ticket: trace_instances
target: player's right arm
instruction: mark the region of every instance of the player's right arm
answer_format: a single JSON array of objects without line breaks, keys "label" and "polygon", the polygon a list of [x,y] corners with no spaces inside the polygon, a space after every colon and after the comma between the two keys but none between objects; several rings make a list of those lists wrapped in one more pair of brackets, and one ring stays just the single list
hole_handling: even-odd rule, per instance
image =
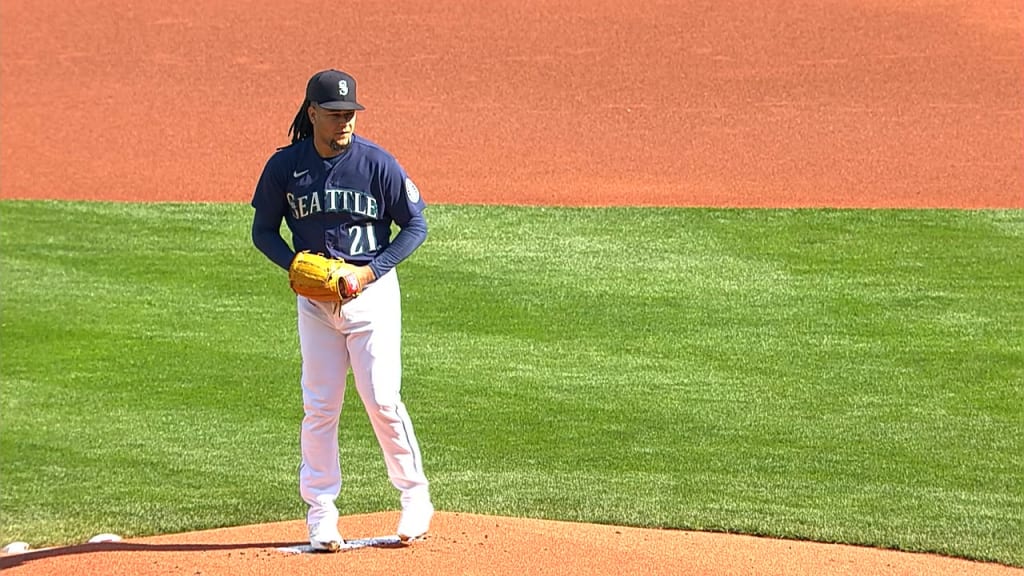
[{"label": "player's right arm", "polygon": [[287,271],[294,257],[295,253],[280,234],[281,223],[286,214],[287,204],[285,186],[287,179],[287,173],[281,169],[281,155],[277,154],[269,160],[256,187],[251,204],[255,210],[252,225],[252,242],[268,259]]}]

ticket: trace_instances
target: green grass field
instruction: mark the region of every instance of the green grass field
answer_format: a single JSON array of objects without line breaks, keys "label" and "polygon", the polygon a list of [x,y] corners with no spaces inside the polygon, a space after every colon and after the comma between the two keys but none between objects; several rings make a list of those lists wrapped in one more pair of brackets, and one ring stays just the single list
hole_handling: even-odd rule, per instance
[{"label": "green grass field", "polygon": [[[443,510],[632,525],[736,532],[926,551],[1024,566],[1024,235],[1024,211],[585,209],[438,205],[429,208],[430,238],[400,269],[404,309],[405,397],[417,427],[437,506]],[[80,542],[99,531],[135,536],[294,519],[305,513],[296,487],[301,409],[295,303],[283,273],[251,247],[248,205],[128,204],[0,201],[0,353],[0,539],[42,545]],[[343,422],[343,514],[398,508],[360,402],[350,386]]]}]

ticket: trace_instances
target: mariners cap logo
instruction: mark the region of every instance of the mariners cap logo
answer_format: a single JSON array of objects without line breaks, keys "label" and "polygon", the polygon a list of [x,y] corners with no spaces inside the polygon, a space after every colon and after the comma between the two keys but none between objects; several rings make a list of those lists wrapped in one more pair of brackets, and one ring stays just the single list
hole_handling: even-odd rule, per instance
[{"label": "mariners cap logo", "polygon": [[329,110],[365,110],[364,106],[358,103],[356,96],[356,81],[350,74],[334,69],[319,71],[311,77],[306,87],[306,99],[310,102]]}]

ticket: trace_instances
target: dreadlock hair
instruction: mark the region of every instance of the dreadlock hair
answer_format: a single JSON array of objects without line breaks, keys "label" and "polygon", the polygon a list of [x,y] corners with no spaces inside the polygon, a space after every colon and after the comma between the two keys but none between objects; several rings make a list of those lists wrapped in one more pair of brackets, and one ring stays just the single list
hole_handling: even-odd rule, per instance
[{"label": "dreadlock hair", "polygon": [[307,109],[310,105],[310,101],[306,98],[301,105],[289,130],[289,134],[293,144],[310,137],[313,133],[313,127],[308,115]]}]

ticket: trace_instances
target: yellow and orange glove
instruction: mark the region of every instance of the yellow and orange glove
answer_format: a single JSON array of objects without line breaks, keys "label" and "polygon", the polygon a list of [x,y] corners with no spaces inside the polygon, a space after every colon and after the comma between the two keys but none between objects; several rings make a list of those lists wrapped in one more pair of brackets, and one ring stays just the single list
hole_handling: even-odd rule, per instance
[{"label": "yellow and orange glove", "polygon": [[325,302],[343,302],[359,296],[366,284],[374,280],[374,274],[368,266],[356,266],[339,259],[330,258],[307,251],[303,251],[296,254],[289,268],[289,282],[292,290],[297,294],[313,300]]}]

